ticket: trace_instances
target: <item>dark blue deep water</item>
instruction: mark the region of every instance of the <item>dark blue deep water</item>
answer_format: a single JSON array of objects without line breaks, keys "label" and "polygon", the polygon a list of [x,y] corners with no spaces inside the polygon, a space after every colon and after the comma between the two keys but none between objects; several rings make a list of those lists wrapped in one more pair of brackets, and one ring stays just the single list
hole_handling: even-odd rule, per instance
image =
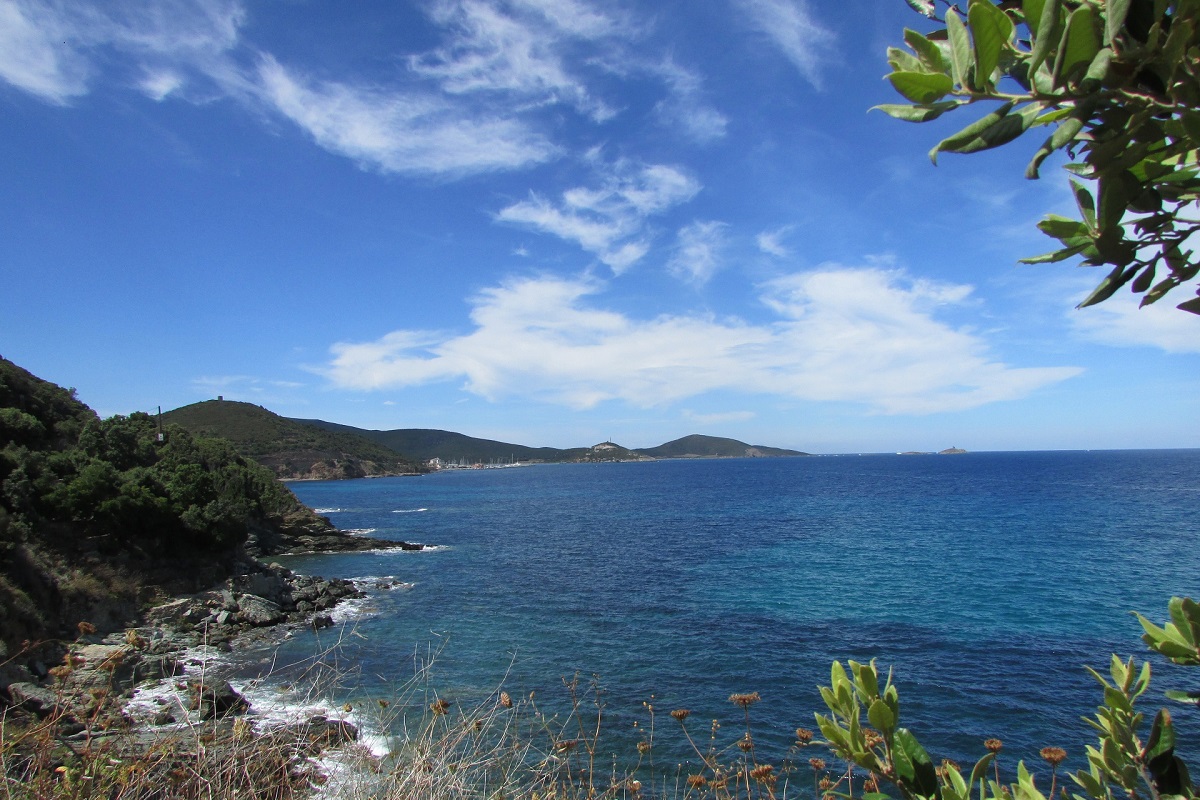
[{"label": "dark blue deep water", "polygon": [[[535,690],[550,703],[563,699],[562,677],[598,675],[618,739],[652,697],[659,711],[688,706],[699,718],[738,721],[729,693],[758,691],[764,700],[753,711],[758,739],[784,749],[797,726],[813,727],[812,713],[824,710],[816,686],[827,681],[831,659],[870,660],[895,670],[903,719],[934,754],[973,762],[987,736],[1003,738],[1006,754],[1033,760],[1042,745],[1064,745],[1076,767],[1091,736],[1080,718],[1093,712],[1100,694],[1084,663],[1106,670],[1111,653],[1145,656],[1133,609],[1162,622],[1171,595],[1199,595],[1200,451],[1091,452],[974,453],[960,456],[856,456],[575,465],[450,472],[415,478],[293,484],[296,495],[344,529],[374,529],[373,536],[439,545],[436,551],[292,557],[286,564],[299,571],[338,577],[388,577],[414,584],[406,591],[376,591],[344,647],[370,691],[411,675],[412,654],[441,646],[434,674],[440,693],[466,703],[501,684],[515,696]],[[1157,663],[1150,708],[1159,705],[1163,689],[1197,683],[1188,672]],[[1175,710],[1185,739],[1198,740],[1200,718]],[[306,634],[288,643],[293,655],[315,644]]]}]

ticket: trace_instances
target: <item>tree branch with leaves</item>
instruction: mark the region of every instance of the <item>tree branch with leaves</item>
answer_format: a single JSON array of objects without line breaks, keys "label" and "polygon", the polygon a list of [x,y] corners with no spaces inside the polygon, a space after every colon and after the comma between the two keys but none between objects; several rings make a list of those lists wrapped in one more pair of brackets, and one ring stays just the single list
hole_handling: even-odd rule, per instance
[{"label": "tree branch with leaves", "polygon": [[[905,48],[888,48],[889,82],[909,103],[875,107],[900,120],[923,123],[978,102],[993,104],[990,111],[934,147],[929,154],[935,164],[940,153],[974,153],[1008,144],[1033,128],[1047,129],[1047,136],[1028,164],[1025,177],[1037,178],[1043,162],[1054,153],[1065,152],[1079,219],[1048,214],[1037,227],[1061,243],[1057,250],[1021,261],[1030,264],[1058,262],[1078,256],[1084,266],[1109,267],[1108,273],[1078,307],[1101,303],[1127,284],[1146,306],[1196,278],[1200,267],[1192,238],[1200,229],[1200,0],[969,0],[965,7],[947,0],[905,0],[914,10],[943,26],[925,34],[905,29]],[[1200,296],[1180,302],[1177,307],[1200,315]]]}]

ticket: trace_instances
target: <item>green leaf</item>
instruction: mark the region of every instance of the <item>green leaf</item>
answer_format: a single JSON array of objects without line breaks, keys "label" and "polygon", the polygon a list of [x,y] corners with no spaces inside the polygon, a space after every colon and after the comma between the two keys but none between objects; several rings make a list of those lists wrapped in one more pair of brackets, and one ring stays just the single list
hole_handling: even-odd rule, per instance
[{"label": "green leaf", "polygon": [[894,728],[896,722],[896,718],[886,703],[880,699],[876,699],[871,704],[868,710],[868,719],[873,727],[886,735]]},{"label": "green leaf", "polygon": [[1052,154],[1074,140],[1084,126],[1084,120],[1072,117],[1062,121],[1051,135],[1035,154],[1026,169],[1025,177],[1031,179],[1038,178],[1041,164]]},{"label": "green leaf", "polygon": [[[1200,691],[1167,690],[1164,695],[1169,699],[1179,702],[1189,703],[1194,705],[1200,703]],[[1200,309],[1200,297],[1186,303],[1196,304],[1197,308]],[[1176,308],[1181,308],[1186,304],[1181,304]],[[1200,313],[1199,311],[1193,313]]]},{"label": "green leaf", "polygon": [[1099,181],[1099,204],[1098,225],[1102,233],[1113,231],[1118,227],[1128,207],[1131,188],[1140,188],[1139,182],[1127,170],[1114,175],[1102,175]]},{"label": "green leaf", "polygon": [[1028,264],[1057,263],[1079,254],[1089,245],[1085,244],[1079,244],[1048,253],[1037,256],[1019,259],[1019,263]]},{"label": "green leaf", "polygon": [[1100,49],[1092,60],[1084,77],[1081,82],[1081,88],[1087,91],[1094,91],[1100,88],[1108,78],[1111,71],[1111,66],[1114,56],[1114,52],[1111,47],[1105,47]]},{"label": "green leaf", "polygon": [[1110,45],[1114,44],[1123,26],[1130,7],[1131,0],[1106,0],[1106,19],[1105,42]]},{"label": "green leaf", "polygon": [[1152,285],[1156,272],[1155,265],[1152,263],[1145,267],[1143,270],[1131,284],[1131,291],[1137,294],[1144,293]]},{"label": "green leaf", "polygon": [[924,797],[940,797],[936,771],[928,753],[907,728],[898,728],[894,734],[895,754],[898,770],[902,753],[907,765],[908,781],[911,789]]},{"label": "green leaf", "polygon": [[917,57],[901,48],[889,47],[887,50],[887,61],[894,71],[903,72],[918,72],[925,73],[930,72],[929,68]]},{"label": "green leaf", "polygon": [[1095,231],[1097,227],[1096,204],[1089,190],[1079,182],[1072,179],[1070,183],[1077,206],[1087,226],[1089,235]]},{"label": "green leaf", "polygon": [[961,105],[956,101],[943,101],[924,105],[884,104],[874,106],[871,110],[880,110],[894,118],[910,122],[926,122],[937,118],[946,112]]},{"label": "green leaf", "polygon": [[920,33],[906,28],[904,32],[904,41],[916,54],[920,59],[931,71],[945,73],[950,71],[950,64],[947,60],[940,46]]},{"label": "green leaf", "polygon": [[1176,740],[1170,714],[1167,709],[1160,709],[1155,718],[1144,751],[1144,757],[1150,761],[1173,752]]},{"label": "green leaf", "polygon": [[1045,0],[1034,38],[1034,42],[1029,64],[1029,72],[1032,80],[1040,66],[1044,63],[1058,41],[1059,37],[1061,0]]},{"label": "green leaf", "polygon": [[1014,24],[1005,12],[988,0],[980,2],[972,2],[968,11],[968,21],[974,40],[975,69],[974,78],[974,88],[985,92],[992,84],[991,77],[999,63],[1003,49],[1011,40],[1015,31]]},{"label": "green leaf", "polygon": [[1036,39],[1037,33],[1037,27],[1040,22],[1046,0],[1024,0],[1022,3],[1022,12],[1023,16],[1032,36]]},{"label": "green leaf", "polygon": [[1047,216],[1036,226],[1045,233],[1055,238],[1063,240],[1075,237],[1086,237],[1090,234],[1088,227],[1082,222],[1053,214]]},{"label": "green leaf", "polygon": [[[1077,307],[1081,309],[1101,302],[1109,298],[1126,283],[1133,278],[1136,273],[1136,268],[1126,269],[1118,265]],[[1108,693],[1106,690],[1106,698]]]},{"label": "green leaf", "polygon": [[953,81],[965,89],[971,88],[970,74],[973,63],[972,47],[968,31],[961,18],[954,10],[950,8],[945,16],[947,34],[949,39]]},{"label": "green leaf", "polygon": [[953,82],[950,77],[944,74],[912,72],[893,72],[886,77],[899,94],[914,103],[924,105],[931,104],[939,100],[953,90]]},{"label": "green leaf", "polygon": [[929,18],[935,17],[935,7],[934,0],[906,0],[907,4],[914,10]]},{"label": "green leaf", "polygon": [[982,784],[986,778],[987,770],[996,756],[995,752],[989,752],[976,762],[972,770],[969,781],[971,788],[980,784],[980,800],[982,800],[985,795]]},{"label": "green leaf", "polygon": [[1053,73],[1056,88],[1069,80],[1076,67],[1085,64],[1090,64],[1100,50],[1101,44],[1096,11],[1091,5],[1082,4],[1070,14],[1062,43],[1056,57]]},{"label": "green leaf", "polygon": [[877,674],[873,662],[869,664],[855,664],[854,671],[856,682],[861,688],[864,698],[878,698],[879,692]]},{"label": "green leaf", "polygon": [[[1020,129],[1003,141],[997,141],[989,147],[1009,141],[1024,130],[1020,117],[1009,117],[1009,113],[1014,106],[1014,102],[1010,101],[942,141],[929,152],[932,163],[936,164],[938,152],[973,152],[987,148],[980,145],[988,141],[983,138],[987,132],[1008,119],[1015,120]],[[999,131],[991,135],[998,138]]]}]

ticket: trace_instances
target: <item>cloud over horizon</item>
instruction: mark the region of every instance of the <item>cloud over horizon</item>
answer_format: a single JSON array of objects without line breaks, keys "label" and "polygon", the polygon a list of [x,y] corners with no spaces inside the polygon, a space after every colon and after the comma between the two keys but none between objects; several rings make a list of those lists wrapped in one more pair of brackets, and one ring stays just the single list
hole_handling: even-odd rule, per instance
[{"label": "cloud over horizon", "polygon": [[339,389],[366,390],[414,386],[437,381],[462,380],[464,390],[493,401],[516,397],[584,410],[614,400],[640,408],[661,407],[717,390],[821,402],[854,403],[883,414],[922,414],[965,409],[1026,396],[1040,388],[1080,374],[1077,367],[1013,367],[990,358],[986,340],[971,332],[953,328],[935,319],[938,308],[963,302],[971,287],[913,280],[900,271],[830,265],[815,271],[786,276],[762,287],[762,301],[777,314],[774,323],[758,324],[697,314],[638,319],[598,307],[592,300],[606,289],[602,281],[548,277],[513,279],[471,298],[473,331],[460,335],[399,329],[373,342],[334,344],[330,363],[317,370]]}]

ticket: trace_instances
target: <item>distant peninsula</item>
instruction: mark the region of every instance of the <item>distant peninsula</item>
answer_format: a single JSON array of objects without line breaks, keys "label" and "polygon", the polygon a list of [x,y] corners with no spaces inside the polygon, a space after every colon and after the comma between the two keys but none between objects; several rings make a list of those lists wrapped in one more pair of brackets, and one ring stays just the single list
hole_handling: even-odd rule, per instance
[{"label": "distant peninsula", "polygon": [[228,440],[240,454],[267,467],[283,480],[317,480],[414,475],[434,469],[457,467],[492,466],[520,463],[573,463],[639,461],[666,459],[792,457],[810,455],[800,451],[750,444],[734,439],[693,434],[650,448],[632,449],[610,441],[573,448],[536,447],[468,436],[461,433],[435,429],[368,430],[318,419],[286,418],[251,403],[218,399],[196,403],[163,413],[163,423],[177,425],[198,436],[215,436]]}]

